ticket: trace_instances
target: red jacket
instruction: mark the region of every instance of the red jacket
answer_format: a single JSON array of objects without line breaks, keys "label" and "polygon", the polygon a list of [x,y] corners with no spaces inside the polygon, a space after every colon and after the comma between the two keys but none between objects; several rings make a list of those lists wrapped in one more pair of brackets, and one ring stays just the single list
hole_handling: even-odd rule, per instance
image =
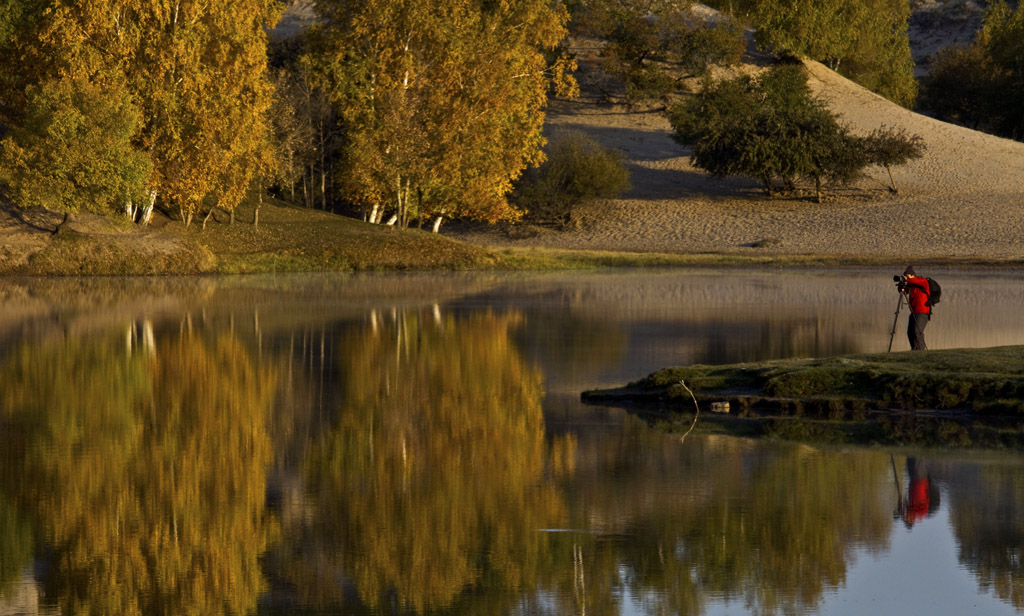
[{"label": "red jacket", "polygon": [[928,280],[923,277],[906,278],[907,286],[908,300],[912,312],[916,314],[922,313],[931,314],[931,307],[927,305],[930,290]]}]

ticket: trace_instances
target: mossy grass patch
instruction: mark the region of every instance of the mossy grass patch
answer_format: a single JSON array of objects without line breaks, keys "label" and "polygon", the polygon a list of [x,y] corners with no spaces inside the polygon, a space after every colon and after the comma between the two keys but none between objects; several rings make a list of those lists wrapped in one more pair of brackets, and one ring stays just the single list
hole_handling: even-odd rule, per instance
[{"label": "mossy grass patch", "polygon": [[[709,407],[712,401],[730,401],[731,416],[701,415],[705,424],[754,419],[756,427],[746,426],[744,430],[794,440],[821,440],[833,442],[896,442],[958,446],[984,444],[994,446],[1024,447],[1024,346],[854,355],[814,359],[791,359],[727,365],[696,365],[665,368],[621,388],[583,392],[586,402],[643,407],[641,413],[661,421],[694,411],[688,388],[702,409]],[[678,419],[680,426],[690,420]]]}]

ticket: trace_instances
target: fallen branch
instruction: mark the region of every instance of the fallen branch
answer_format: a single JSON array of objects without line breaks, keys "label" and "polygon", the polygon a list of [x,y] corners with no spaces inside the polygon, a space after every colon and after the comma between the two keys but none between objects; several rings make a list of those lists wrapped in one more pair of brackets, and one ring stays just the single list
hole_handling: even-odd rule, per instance
[{"label": "fallen branch", "polygon": [[680,439],[681,444],[689,434],[693,430],[696,425],[699,415],[699,406],[693,393],[685,384],[685,382],[681,380],[679,383],[690,395],[693,400],[696,410],[694,419],[692,424],[685,434],[684,433]]}]

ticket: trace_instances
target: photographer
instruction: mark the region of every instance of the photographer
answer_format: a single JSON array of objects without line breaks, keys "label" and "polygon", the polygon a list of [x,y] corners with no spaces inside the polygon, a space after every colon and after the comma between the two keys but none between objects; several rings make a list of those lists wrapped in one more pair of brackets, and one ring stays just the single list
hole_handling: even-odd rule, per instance
[{"label": "photographer", "polygon": [[907,336],[912,350],[926,350],[927,348],[924,337],[924,329],[930,320],[931,308],[928,303],[930,290],[927,278],[917,276],[913,266],[908,266],[898,284],[899,291],[907,295],[908,302],[911,312],[908,322]]}]

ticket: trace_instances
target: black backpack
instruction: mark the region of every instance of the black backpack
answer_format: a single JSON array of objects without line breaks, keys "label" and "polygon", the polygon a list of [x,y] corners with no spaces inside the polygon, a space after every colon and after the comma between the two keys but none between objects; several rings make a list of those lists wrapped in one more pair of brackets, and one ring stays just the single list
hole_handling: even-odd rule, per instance
[{"label": "black backpack", "polygon": [[931,278],[926,277],[929,287],[928,300],[927,298],[926,305],[930,307],[933,306],[941,301],[941,294],[942,292],[941,287],[938,282]]}]

